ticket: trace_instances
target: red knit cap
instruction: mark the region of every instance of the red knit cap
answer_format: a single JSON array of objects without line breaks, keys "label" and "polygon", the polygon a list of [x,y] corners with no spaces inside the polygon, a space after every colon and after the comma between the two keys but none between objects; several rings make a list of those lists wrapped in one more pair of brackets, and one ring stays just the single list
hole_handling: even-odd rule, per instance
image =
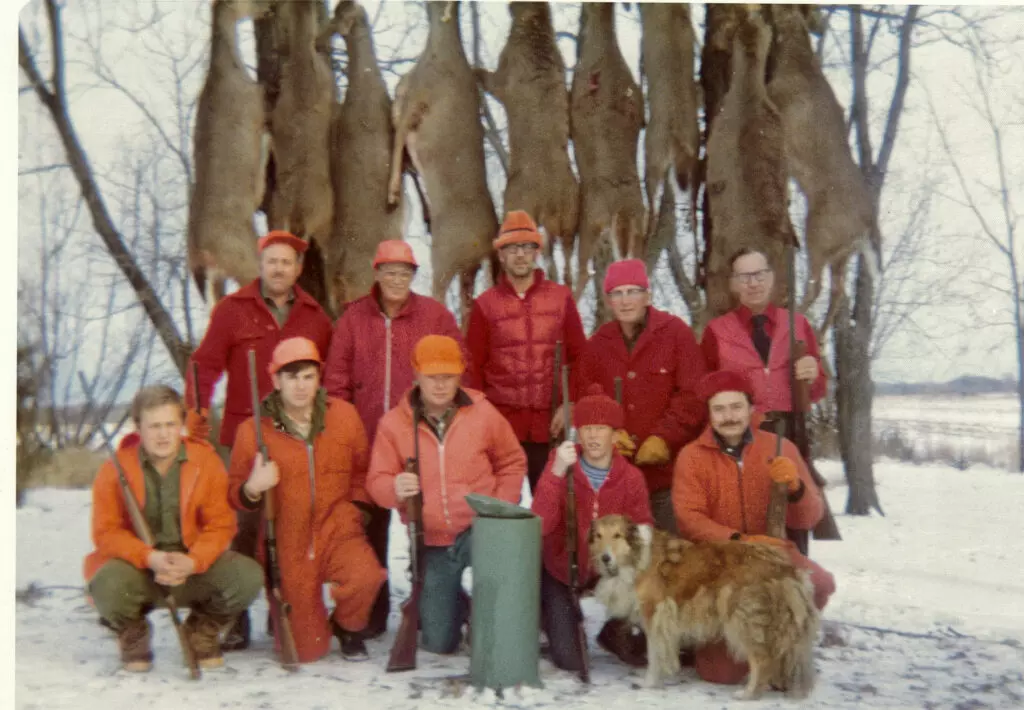
[{"label": "red knit cap", "polygon": [[578,428],[589,425],[602,425],[618,429],[623,426],[623,411],[616,401],[604,394],[600,384],[592,384],[587,389],[587,394],[574,405],[573,418],[574,426]]},{"label": "red knit cap", "polygon": [[719,370],[706,375],[700,382],[698,386],[698,395],[706,402],[716,395],[722,392],[732,391],[744,393],[752,402],[753,394],[748,378],[740,372],[725,370]]},{"label": "red knit cap", "polygon": [[644,263],[639,259],[628,259],[611,263],[607,269],[604,281],[603,287],[606,294],[618,287],[629,285],[636,286],[649,290],[649,282]]}]

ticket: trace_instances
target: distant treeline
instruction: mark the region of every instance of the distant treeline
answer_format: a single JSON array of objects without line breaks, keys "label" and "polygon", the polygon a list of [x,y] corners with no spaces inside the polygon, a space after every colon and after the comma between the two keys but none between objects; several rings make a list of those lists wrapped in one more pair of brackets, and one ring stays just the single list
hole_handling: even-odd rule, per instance
[{"label": "distant treeline", "polygon": [[995,378],[979,376],[965,376],[943,383],[930,382],[910,383],[875,383],[875,395],[956,395],[965,396],[987,394],[1015,393],[1017,386],[1016,381],[1012,378]]}]

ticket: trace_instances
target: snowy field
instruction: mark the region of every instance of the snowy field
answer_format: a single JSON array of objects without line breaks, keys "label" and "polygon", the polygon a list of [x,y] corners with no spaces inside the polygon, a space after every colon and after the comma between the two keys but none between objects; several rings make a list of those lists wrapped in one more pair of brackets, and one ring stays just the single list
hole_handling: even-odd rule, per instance
[{"label": "snowy field", "polygon": [[957,453],[966,453],[977,459],[979,454],[996,465],[1007,467],[1013,466],[1018,433],[1019,406],[1014,395],[992,394],[966,397],[901,395],[875,397],[873,408],[873,428],[876,437],[897,432],[904,441],[911,442],[919,453],[942,447]]},{"label": "snowy field", "polygon": [[[844,542],[813,544],[812,555],[837,576],[838,590],[825,613],[827,630],[817,651],[818,685],[810,698],[799,704],[773,692],[753,704],[732,700],[732,689],[703,683],[687,668],[678,681],[657,692],[638,688],[643,672],[624,667],[592,644],[592,685],[587,687],[542,659],[542,689],[507,693],[504,699],[479,694],[452,677],[469,673],[467,655],[446,658],[419,652],[419,669],[398,675],[383,672],[392,634],[370,643],[371,661],[360,664],[344,663],[336,653],[289,676],[277,665],[265,629],[266,607],[261,597],[254,608],[255,638],[251,650],[229,655],[226,669],[206,673],[198,684],[186,679],[177,644],[165,611],[154,612],[156,665],[149,675],[131,676],[119,671],[115,639],[97,624],[95,612],[85,604],[81,575],[82,558],[89,550],[89,492],[40,489],[29,493],[25,506],[17,511],[16,708],[51,710],[222,708],[373,708],[380,709],[498,706],[562,708],[807,707],[852,708],[1022,708],[1024,699],[1024,476],[976,467],[965,473],[938,466],[917,466],[880,462],[876,470],[886,518],[853,519],[839,516]],[[403,528],[394,525],[392,567],[397,573],[396,605],[405,592],[406,539]],[[846,494],[838,463],[822,462],[823,473],[836,483],[829,489],[833,510],[842,511]],[[603,622],[602,608],[589,599],[584,604],[591,641]]]}]

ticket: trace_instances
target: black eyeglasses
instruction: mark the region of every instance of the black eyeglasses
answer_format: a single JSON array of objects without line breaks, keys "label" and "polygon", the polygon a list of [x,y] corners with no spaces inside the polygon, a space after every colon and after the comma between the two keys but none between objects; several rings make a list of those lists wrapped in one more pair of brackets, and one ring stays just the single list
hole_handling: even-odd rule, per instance
[{"label": "black eyeglasses", "polygon": [[748,285],[755,282],[760,283],[764,282],[772,272],[772,269],[768,268],[752,272],[742,272],[732,274],[732,277],[744,285]]}]

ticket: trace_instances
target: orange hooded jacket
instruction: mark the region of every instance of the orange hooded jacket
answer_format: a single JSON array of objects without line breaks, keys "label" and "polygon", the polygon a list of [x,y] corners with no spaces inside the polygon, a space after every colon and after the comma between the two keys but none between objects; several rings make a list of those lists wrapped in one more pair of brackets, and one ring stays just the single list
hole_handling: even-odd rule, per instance
[{"label": "orange hooded jacket", "polygon": [[[480,391],[462,388],[472,403],[459,407],[441,443],[425,422],[419,422],[420,475],[423,498],[424,540],[427,546],[447,546],[453,544],[456,537],[470,526],[474,513],[463,497],[469,493],[478,493],[518,504],[526,469],[526,456],[511,425]],[[387,413],[379,423],[371,457],[367,488],[374,501],[383,508],[400,508],[394,487],[394,478],[404,470],[406,459],[414,455],[413,411],[410,401],[411,390],[402,397],[399,406]],[[405,523],[403,505],[401,515]]]},{"label": "orange hooded jacket", "polygon": [[[182,541],[195,564],[195,575],[205,572],[230,545],[237,528],[236,515],[228,504],[226,470],[214,447],[205,441],[182,438],[187,458],[180,467],[180,521]],[[84,559],[84,576],[88,583],[105,563],[112,559],[122,559],[141,569],[147,569],[148,556],[154,549],[147,545],[135,534],[113,462],[108,460],[101,466],[93,483],[92,536],[96,549]],[[124,471],[130,487],[141,509],[145,507],[145,482],[139,455],[141,444],[137,434],[130,434],[122,440],[116,455]]]}]

